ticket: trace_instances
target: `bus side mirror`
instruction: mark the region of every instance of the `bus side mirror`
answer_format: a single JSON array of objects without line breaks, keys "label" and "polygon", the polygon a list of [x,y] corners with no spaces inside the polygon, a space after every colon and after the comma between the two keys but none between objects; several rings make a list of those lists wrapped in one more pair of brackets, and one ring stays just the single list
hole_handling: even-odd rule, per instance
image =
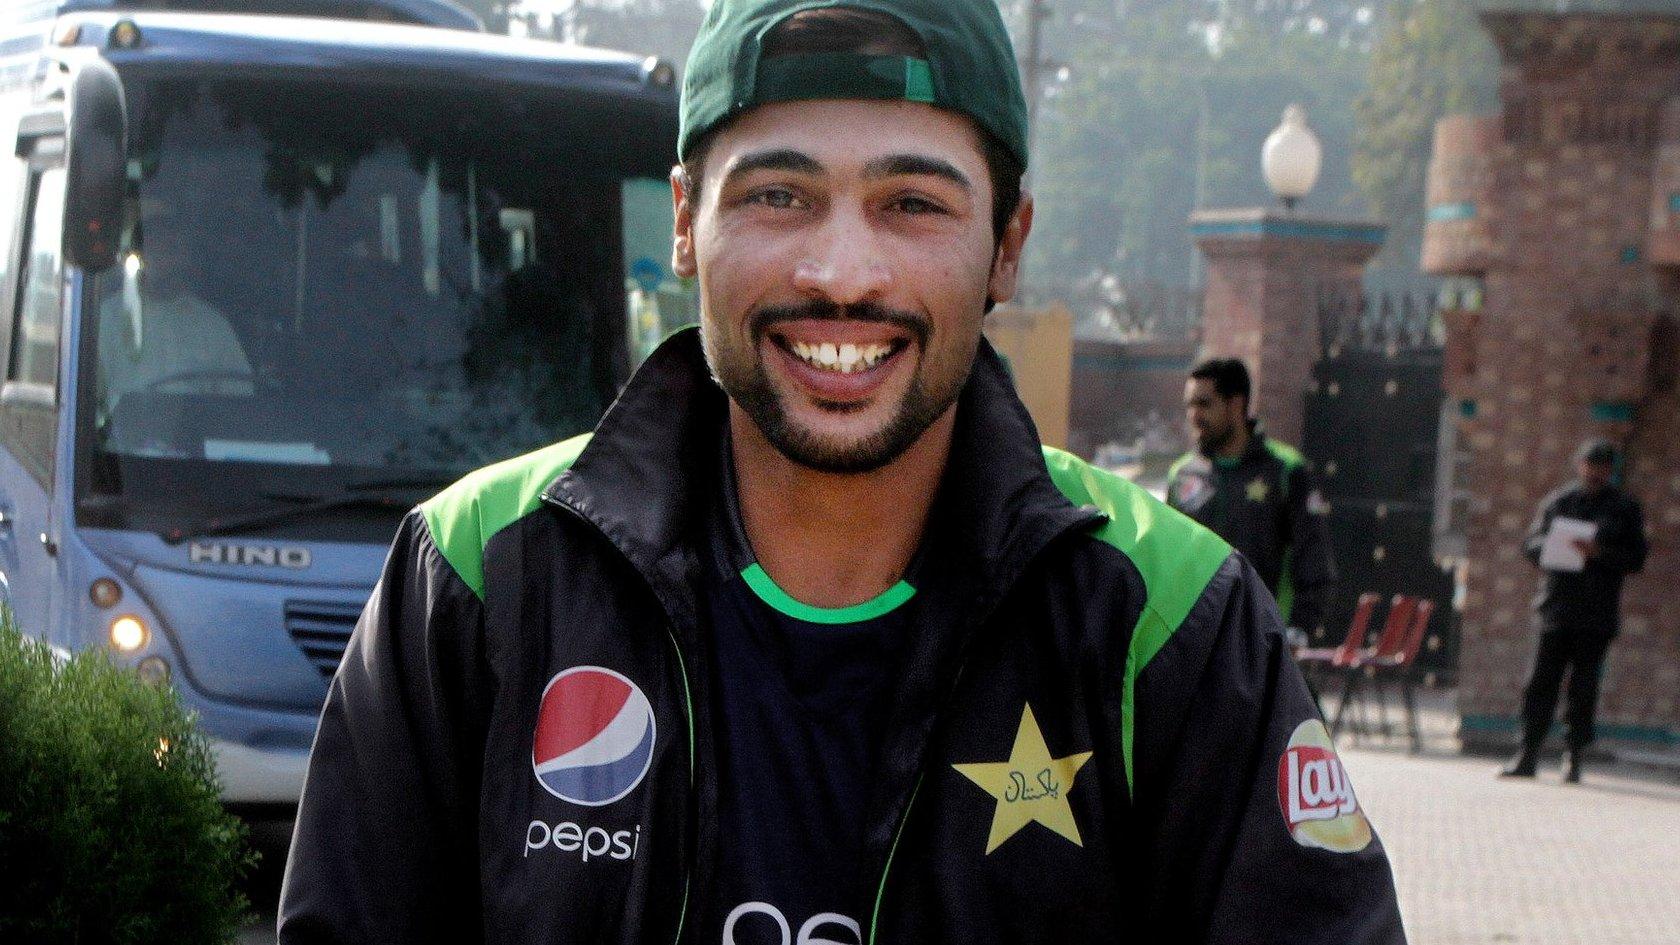
[{"label": "bus side mirror", "polygon": [[127,174],[126,108],[122,82],[113,67],[103,60],[91,59],[79,63],[70,88],[66,142],[66,195],[65,256],[70,263],[90,272],[98,272],[115,264],[121,237]]}]

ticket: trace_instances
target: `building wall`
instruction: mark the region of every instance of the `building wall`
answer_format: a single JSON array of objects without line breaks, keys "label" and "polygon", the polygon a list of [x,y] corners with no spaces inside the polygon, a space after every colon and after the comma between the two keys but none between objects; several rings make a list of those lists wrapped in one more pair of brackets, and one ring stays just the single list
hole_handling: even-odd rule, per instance
[{"label": "building wall", "polygon": [[1079,340],[1074,343],[1072,378],[1073,397],[1070,421],[1069,449],[1089,459],[1105,443],[1115,442],[1130,446],[1140,437],[1163,441],[1162,445],[1174,452],[1189,448],[1182,405],[1186,376],[1193,363],[1198,343],[1188,338],[1126,342]]},{"label": "building wall", "polygon": [[[1483,276],[1482,308],[1471,317],[1449,317],[1448,394],[1461,400],[1459,488],[1467,489],[1460,697],[1466,745],[1491,744],[1511,737],[1534,642],[1531,603],[1539,577],[1520,549],[1540,499],[1573,474],[1572,452],[1588,436],[1608,436],[1627,449],[1626,484],[1646,509],[1653,554],[1643,575],[1630,579],[1624,602],[1623,636],[1612,649],[1604,683],[1601,719],[1609,736],[1670,740],[1680,731],[1680,599],[1670,581],[1680,566],[1680,403],[1669,368],[1676,356],[1672,311],[1680,300],[1680,276],[1648,252],[1663,104],[1680,92],[1680,17],[1495,13],[1483,18],[1504,59],[1498,126],[1444,123],[1432,175],[1426,259],[1435,273]],[[1465,181],[1448,178],[1467,165],[1488,176],[1465,201]]]},{"label": "building wall", "polygon": [[1068,443],[1072,352],[1072,316],[1064,307],[1055,306],[1040,310],[999,309],[986,316],[984,331],[987,338],[1005,359],[1015,380],[1018,393],[1032,418],[1043,443],[1063,449]]}]

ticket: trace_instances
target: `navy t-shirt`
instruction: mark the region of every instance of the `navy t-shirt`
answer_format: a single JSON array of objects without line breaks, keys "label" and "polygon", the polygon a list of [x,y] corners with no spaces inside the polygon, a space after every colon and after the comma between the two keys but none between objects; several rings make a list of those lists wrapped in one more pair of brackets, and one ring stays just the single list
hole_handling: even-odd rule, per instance
[{"label": "navy t-shirt", "polygon": [[808,606],[786,595],[754,560],[740,523],[728,458],[714,527],[713,573],[703,596],[712,643],[712,699],[716,726],[719,793],[715,885],[708,891],[691,941],[727,945],[779,945],[806,940],[861,944],[878,877],[862,875],[861,855],[866,804],[907,634],[914,593],[910,576],[870,602],[835,610]]}]

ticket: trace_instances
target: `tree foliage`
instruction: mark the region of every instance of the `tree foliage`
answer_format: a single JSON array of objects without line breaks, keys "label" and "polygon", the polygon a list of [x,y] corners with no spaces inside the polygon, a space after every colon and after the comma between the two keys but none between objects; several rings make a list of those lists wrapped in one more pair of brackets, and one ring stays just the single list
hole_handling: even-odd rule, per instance
[{"label": "tree foliage", "polygon": [[457,4],[469,10],[479,16],[489,32],[506,33],[515,8],[521,6],[521,0],[452,0]]},{"label": "tree foliage", "polygon": [[87,651],[60,662],[45,646],[23,639],[0,604],[0,906],[0,942],[142,945],[163,942],[197,945],[229,941],[248,910],[236,883],[252,864],[242,825],[221,807],[210,749],[171,688],[145,685],[132,672],[115,667],[102,651]]},{"label": "tree foliage", "polygon": [[[1051,14],[1041,30],[1042,94],[1031,181],[1040,209],[1026,274],[1036,296],[1068,296],[1106,278],[1182,285],[1193,281],[1199,267],[1186,222],[1195,207],[1267,204],[1273,199],[1261,179],[1258,150],[1288,104],[1301,102],[1325,146],[1325,171],[1306,207],[1326,213],[1351,214],[1362,209],[1347,166],[1353,134],[1352,101],[1364,85],[1365,64],[1375,25],[1372,4],[1394,0],[1260,0],[1238,4],[1217,0],[1045,0]],[[533,35],[572,36],[589,44],[656,54],[681,64],[704,11],[696,0],[581,0],[574,6],[542,5],[543,17],[527,12],[524,21]],[[999,0],[1020,52],[1025,57],[1028,0]],[[473,0],[482,7],[502,0]]]},{"label": "tree foliage", "polygon": [[1356,123],[1353,177],[1374,213],[1390,224],[1390,236],[1382,260],[1392,266],[1416,268],[1424,213],[1424,190],[1435,122],[1448,114],[1488,112],[1496,108],[1498,54],[1477,19],[1477,0],[1428,0],[1394,8],[1387,28],[1371,52],[1367,90],[1355,103]]},{"label": "tree foliage", "polygon": [[1194,279],[1198,263],[1186,221],[1200,207],[1263,205],[1274,201],[1261,178],[1259,155],[1262,143],[1290,103],[1302,103],[1326,151],[1321,181],[1306,203],[1308,210],[1345,215],[1360,210],[1347,167],[1352,131],[1352,97],[1363,83],[1364,53],[1357,44],[1305,26],[1257,17],[1217,17],[1218,7],[1190,0],[1132,4],[1127,10],[1093,0],[1065,0],[1045,27],[1055,80],[1046,90],[1035,141],[1033,189],[1039,201],[1039,220],[1028,263],[1029,278],[1038,294],[1067,296],[1103,279],[1185,285]]},{"label": "tree foliage", "polygon": [[[1423,188],[1435,121],[1450,112],[1491,110],[1496,104],[1497,57],[1475,14],[1485,5],[1555,8],[1553,0],[1042,0],[1050,15],[1041,22],[1041,92],[1031,182],[1040,210],[1025,273],[1035,296],[1077,297],[1095,284],[1118,281],[1183,285],[1197,280],[1199,264],[1186,221],[1196,207],[1255,206],[1274,201],[1260,177],[1259,148],[1287,105],[1300,102],[1325,148],[1323,173],[1303,211],[1338,216],[1368,216],[1391,226],[1381,265],[1415,271],[1423,209]],[[660,55],[680,65],[704,12],[698,0],[464,0],[492,24],[505,23],[509,7],[537,35],[570,35],[586,43]],[[1673,9],[1680,0],[1571,0],[1570,10]],[[1030,0],[998,0],[1024,59]],[[561,15],[553,21],[530,13],[536,8]]]},{"label": "tree foliage", "polygon": [[[512,12],[528,35],[558,40],[570,39],[585,45],[657,56],[680,67],[685,61],[705,11],[696,0],[576,0],[570,4],[550,1],[539,5],[514,3]],[[498,3],[504,0],[474,0],[479,4]]]},{"label": "tree foliage", "polygon": [[626,0],[612,5],[592,5],[580,7],[577,15],[579,40],[590,45],[629,50],[658,56],[679,66],[685,62],[690,47],[698,31],[704,12],[694,0]]}]

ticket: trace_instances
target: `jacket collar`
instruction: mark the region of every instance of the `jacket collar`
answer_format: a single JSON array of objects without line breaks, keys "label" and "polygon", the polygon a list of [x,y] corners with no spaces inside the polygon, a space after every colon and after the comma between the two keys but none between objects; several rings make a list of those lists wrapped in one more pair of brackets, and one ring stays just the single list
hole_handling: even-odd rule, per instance
[{"label": "jacket collar", "polygon": [[[695,535],[705,524],[710,495],[718,486],[715,458],[727,419],[727,398],[709,374],[696,328],[675,333],[648,358],[597,426],[596,433],[573,465],[546,488],[544,499],[565,505],[594,524],[647,578],[675,616],[692,618],[696,609],[691,589],[699,560]],[[1098,519],[1094,510],[1073,507],[1048,477],[1035,429],[998,355],[984,339],[959,400],[952,449],[930,522],[947,577],[960,581],[980,605],[996,599],[1046,543],[1069,528]]]},{"label": "jacket collar", "polygon": [[1266,434],[1263,422],[1256,418],[1250,418],[1245,421],[1249,434],[1249,440],[1243,452],[1233,459],[1225,459],[1213,454],[1198,451],[1197,455],[1203,458],[1208,466],[1227,469],[1247,466],[1269,455],[1266,445]]}]

